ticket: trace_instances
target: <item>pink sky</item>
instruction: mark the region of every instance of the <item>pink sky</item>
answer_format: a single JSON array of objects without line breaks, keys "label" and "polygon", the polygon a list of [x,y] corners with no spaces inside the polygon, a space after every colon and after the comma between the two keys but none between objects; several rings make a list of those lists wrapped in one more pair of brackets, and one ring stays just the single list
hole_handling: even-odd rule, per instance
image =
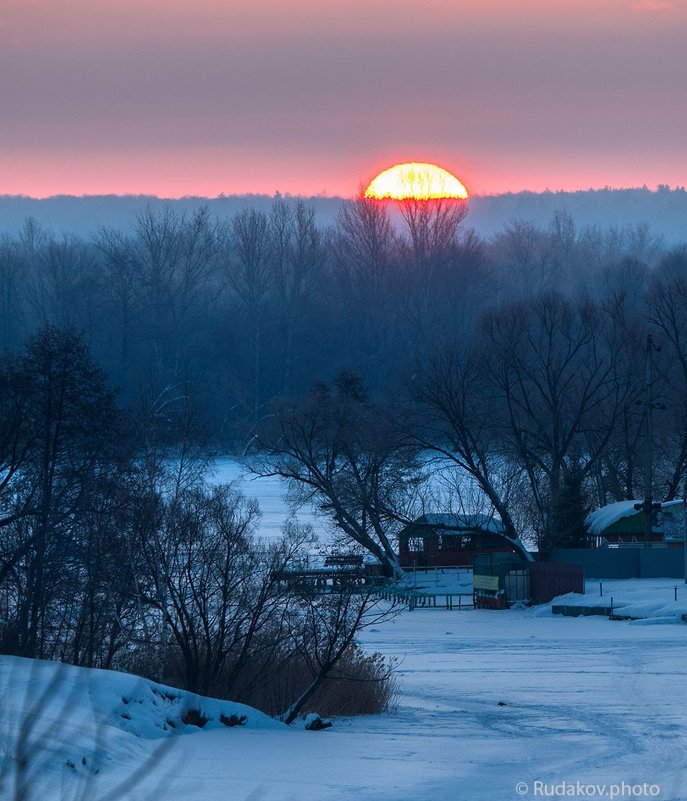
[{"label": "pink sky", "polygon": [[453,172],[475,193],[687,183],[687,48],[687,2],[674,0],[292,0],[4,0],[0,5],[0,194],[152,193],[164,196],[263,193],[351,195],[378,171],[398,161],[435,161]]}]

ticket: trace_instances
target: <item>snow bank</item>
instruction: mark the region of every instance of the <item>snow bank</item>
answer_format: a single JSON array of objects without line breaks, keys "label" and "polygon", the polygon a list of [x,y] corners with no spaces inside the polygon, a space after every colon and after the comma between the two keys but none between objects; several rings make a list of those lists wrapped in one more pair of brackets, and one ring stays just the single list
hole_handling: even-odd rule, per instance
[{"label": "snow bank", "polygon": [[[78,696],[67,696],[70,719],[41,743],[41,753],[54,762],[60,758],[66,775],[41,784],[43,769],[26,801],[103,801],[120,780],[142,765],[146,773],[138,785],[108,801],[209,801],[352,801],[505,801],[523,796],[516,789],[534,781],[634,784],[645,782],[659,784],[661,801],[684,801],[687,778],[683,759],[687,744],[687,712],[679,700],[685,673],[686,626],[610,621],[602,617],[574,618],[553,617],[548,606],[522,610],[405,612],[363,633],[363,647],[397,659],[401,695],[392,714],[340,720],[324,734],[267,722],[271,728],[252,727],[204,729],[198,736],[170,737],[163,732],[154,739],[133,736],[111,719],[126,680],[131,699],[143,698],[142,711],[131,719],[159,718],[149,694],[130,677],[108,674],[101,690],[96,670],[93,682],[77,682]],[[6,710],[20,701],[35,703],[49,681],[51,665],[0,659],[5,688],[9,663],[24,665],[13,677],[13,692],[0,695],[0,761],[14,758],[8,743]],[[111,705],[104,716],[111,721],[100,729],[108,760],[89,792],[77,793],[78,785],[66,778],[91,766],[92,731],[85,728],[98,712],[89,691],[102,692]],[[650,589],[653,598],[671,603],[676,582],[667,580],[603,582],[603,597]],[[586,600],[598,602],[599,583],[588,582]],[[168,747],[164,760],[150,762],[159,747]]]},{"label": "snow bank", "polygon": [[[242,730],[284,730],[285,725],[246,705],[203,697],[125,673],[79,668],[58,663],[0,656],[0,797],[3,797],[3,778],[13,784],[20,776],[30,787],[25,799],[46,799],[58,776],[62,782],[101,782],[101,774],[127,774],[120,769],[131,762],[160,761],[175,735],[222,729],[234,740]],[[98,798],[89,791],[85,797]],[[27,768],[19,769],[25,759]]]},{"label": "snow bank", "polygon": [[[610,526],[622,519],[640,513],[634,506],[643,502],[639,500],[630,500],[609,504],[588,515],[585,522],[590,533],[595,536],[599,536]],[[655,533],[663,533],[666,540],[677,541],[682,541],[684,537],[684,505],[682,500],[675,500],[662,503],[653,529]]]},{"label": "snow bank", "polygon": [[631,579],[625,580],[587,581],[585,594],[568,593],[555,598],[543,608],[548,610],[554,605],[566,605],[582,607],[595,607],[599,606],[610,607],[620,616],[631,618],[660,619],[682,622],[683,615],[687,615],[687,585],[673,579]]},{"label": "snow bank", "polygon": [[239,725],[248,728],[279,728],[282,724],[253,708],[239,703],[208,698],[164,685],[130,674],[113,671],[85,669],[53,662],[30,660],[13,657],[0,657],[0,686],[11,692],[10,713],[20,713],[28,707],[36,705],[40,715],[55,718],[67,714],[72,706],[87,699],[93,713],[99,716],[100,723],[146,739],[157,739],[174,733],[183,734],[196,732],[200,729],[229,728]]}]

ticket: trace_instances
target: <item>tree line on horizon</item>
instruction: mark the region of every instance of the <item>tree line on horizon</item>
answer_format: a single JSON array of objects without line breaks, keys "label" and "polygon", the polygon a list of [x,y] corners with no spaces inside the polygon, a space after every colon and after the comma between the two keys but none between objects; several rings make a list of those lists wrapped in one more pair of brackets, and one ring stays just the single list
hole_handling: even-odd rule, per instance
[{"label": "tree line on horizon", "polygon": [[[490,195],[472,193],[469,202],[469,224],[487,239],[497,233],[513,219],[528,220],[536,226],[545,228],[555,212],[562,211],[571,215],[580,226],[599,225],[605,228],[646,223],[673,245],[684,239],[683,223],[687,206],[687,192],[680,186],[659,185],[654,190],[647,187],[574,190],[521,191]],[[17,235],[28,217],[37,218],[47,229],[92,239],[102,227],[125,229],[132,228],[136,217],[148,207],[156,214],[168,208],[179,214],[191,215],[204,205],[214,217],[226,219],[247,207],[268,213],[274,201],[282,199],[290,203],[296,202],[297,197],[277,192],[273,195],[248,194],[244,195],[221,194],[215,197],[186,196],[179,198],[163,198],[153,195],[99,195],[81,196],[59,195],[39,199],[26,196],[0,195],[0,230]],[[301,199],[315,211],[317,222],[323,228],[333,225],[346,198],[320,195]]]}]

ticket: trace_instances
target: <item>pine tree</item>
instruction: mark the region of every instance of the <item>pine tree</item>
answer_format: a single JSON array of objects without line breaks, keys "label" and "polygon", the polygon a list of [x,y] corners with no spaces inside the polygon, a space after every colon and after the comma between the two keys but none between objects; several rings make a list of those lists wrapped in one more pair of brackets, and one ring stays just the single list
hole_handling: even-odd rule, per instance
[{"label": "pine tree", "polygon": [[583,474],[577,467],[565,472],[559,496],[553,510],[554,518],[553,530],[554,534],[554,547],[563,548],[573,548],[588,547],[588,533],[585,522],[589,510],[586,504],[583,488]]}]

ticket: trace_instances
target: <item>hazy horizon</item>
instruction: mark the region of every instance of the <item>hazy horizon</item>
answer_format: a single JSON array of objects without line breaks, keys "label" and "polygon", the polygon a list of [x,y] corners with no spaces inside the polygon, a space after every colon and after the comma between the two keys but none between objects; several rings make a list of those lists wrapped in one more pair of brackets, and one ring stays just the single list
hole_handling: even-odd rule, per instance
[{"label": "hazy horizon", "polygon": [[[684,221],[687,217],[687,192],[681,187],[670,189],[662,186],[654,191],[648,188],[506,193],[494,195],[473,195],[468,201],[468,214],[463,226],[489,238],[518,219],[546,229],[555,215],[562,212],[570,215],[580,229],[591,226],[623,228],[646,224],[668,244],[679,244],[685,241]],[[147,208],[160,211],[168,206],[181,214],[192,214],[200,207],[207,206],[214,216],[227,219],[246,207],[269,213],[276,196],[292,201],[303,200],[314,209],[318,223],[323,226],[335,224],[340,207],[348,199],[334,196],[273,195],[252,193],[243,195],[189,196],[178,198],[163,198],[151,195],[58,195],[40,199],[23,196],[0,195],[0,233],[19,233],[27,218],[34,218],[40,225],[57,234],[73,234],[90,237],[103,228],[130,228]]]},{"label": "hazy horizon", "polygon": [[[297,200],[334,200],[347,201],[356,200],[360,193],[348,194],[317,193],[313,194],[284,191],[278,189],[273,192],[252,191],[210,194],[190,193],[175,195],[163,195],[152,192],[92,192],[80,193],[60,192],[44,195],[24,193],[0,193],[1,199],[25,199],[39,201],[66,198],[74,199],[105,198],[149,198],[161,201],[241,199],[254,197],[268,199],[282,198]],[[570,195],[590,193],[643,191],[655,194],[663,191],[674,192],[685,192],[685,185],[679,184],[674,185],[661,183],[653,186],[646,185],[610,186],[591,186],[572,189],[556,188],[533,189],[527,188],[490,192],[470,193],[468,200],[506,197],[518,195]]]}]

